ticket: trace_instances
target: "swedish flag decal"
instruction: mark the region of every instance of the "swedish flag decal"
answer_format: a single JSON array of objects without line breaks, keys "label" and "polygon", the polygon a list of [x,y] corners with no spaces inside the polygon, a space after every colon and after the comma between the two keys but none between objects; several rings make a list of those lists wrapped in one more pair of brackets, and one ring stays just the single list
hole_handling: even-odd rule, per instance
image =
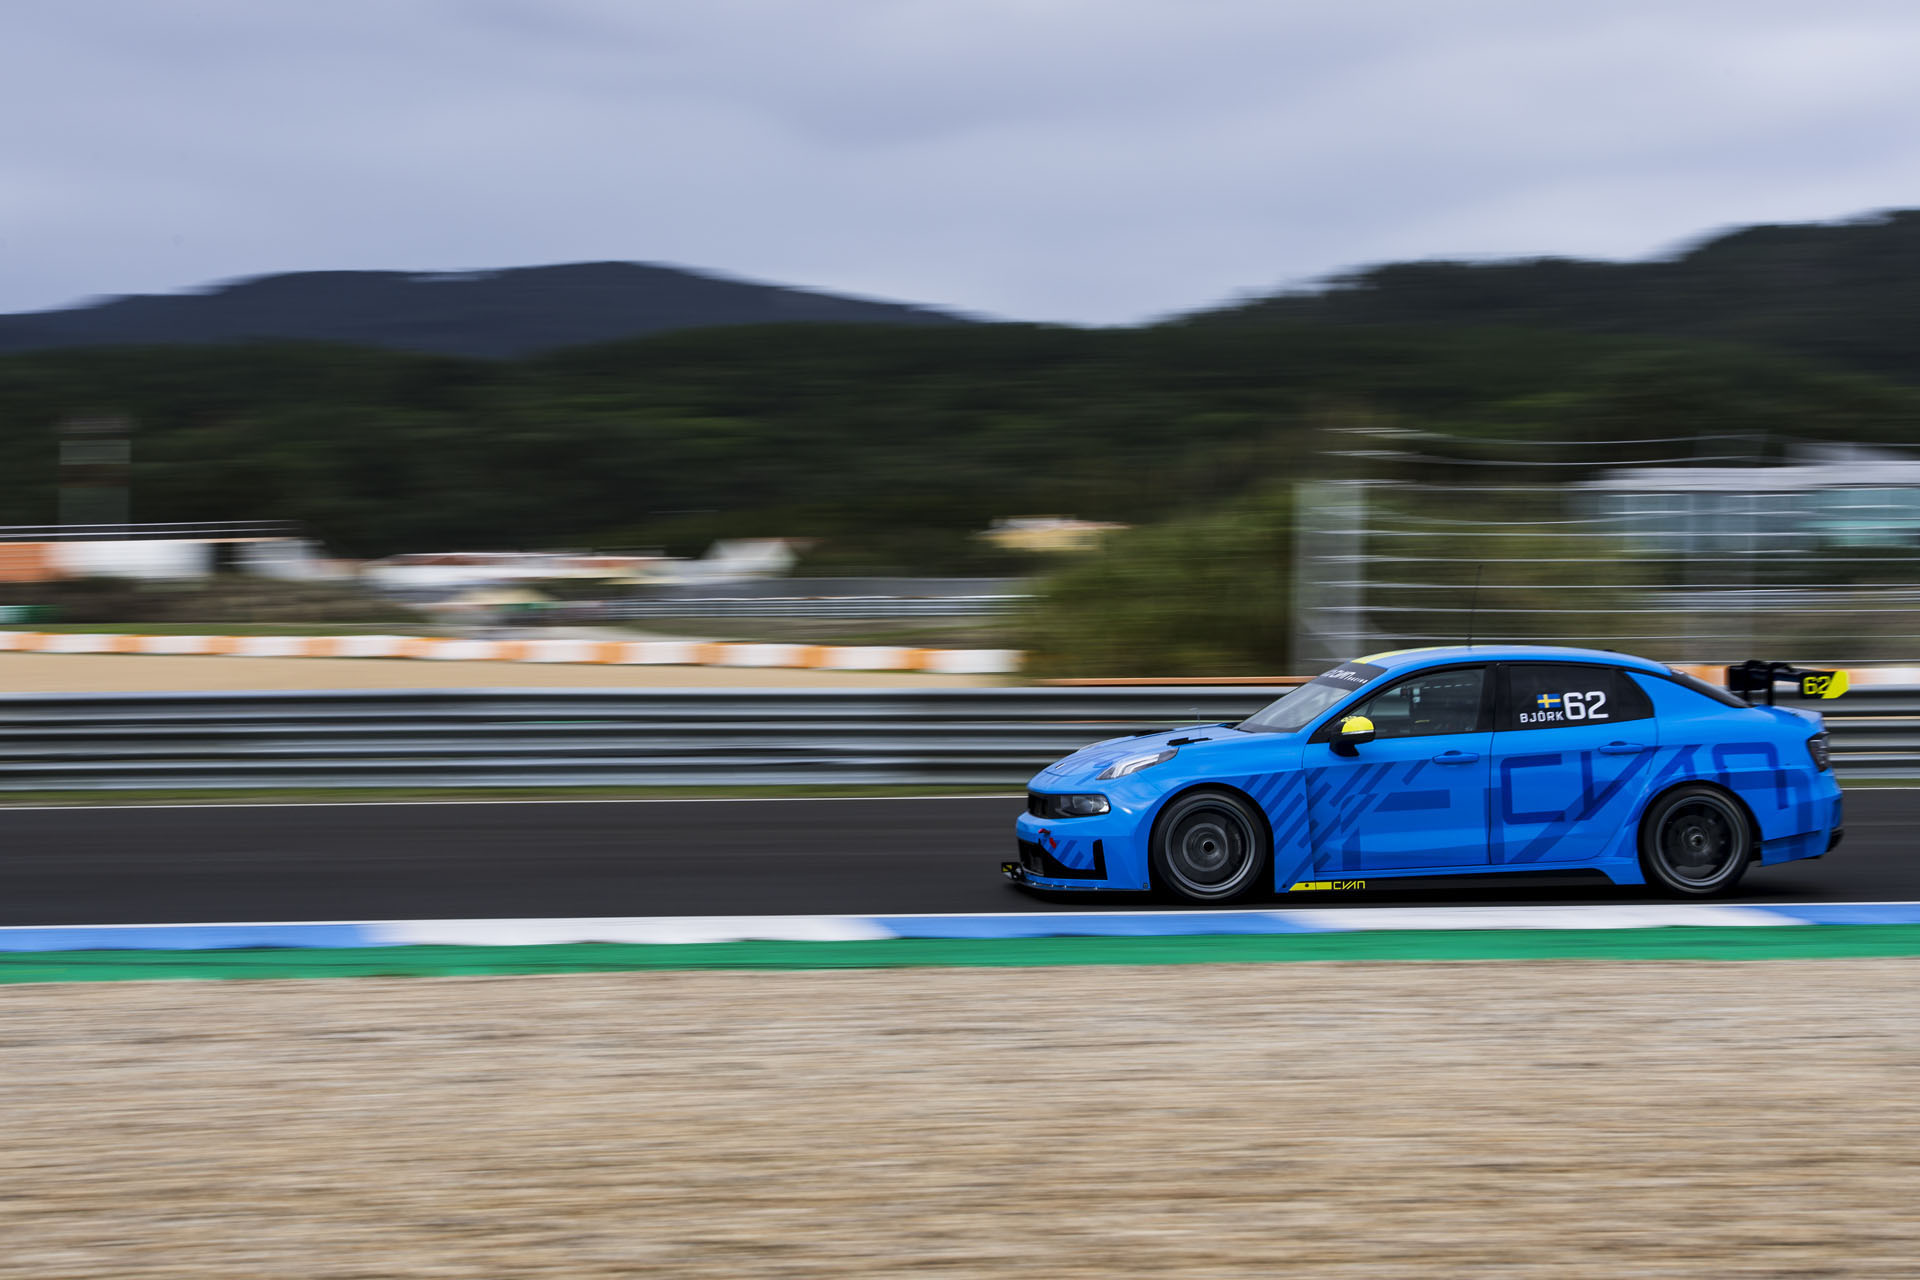
[{"label": "swedish flag decal", "polygon": [[1551,711],[1558,710],[1561,699],[1560,694],[1552,694],[1544,693],[1539,695],[1536,701],[1538,707],[1542,710]]}]

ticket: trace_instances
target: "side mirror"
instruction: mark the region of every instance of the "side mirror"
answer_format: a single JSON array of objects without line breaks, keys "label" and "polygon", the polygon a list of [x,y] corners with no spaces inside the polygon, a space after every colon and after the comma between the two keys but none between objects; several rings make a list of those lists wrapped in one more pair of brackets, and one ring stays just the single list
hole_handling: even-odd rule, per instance
[{"label": "side mirror", "polygon": [[1355,715],[1343,718],[1339,723],[1335,735],[1330,744],[1331,748],[1336,754],[1349,757],[1357,755],[1357,748],[1364,744],[1374,742],[1376,735],[1375,726],[1367,717]]}]

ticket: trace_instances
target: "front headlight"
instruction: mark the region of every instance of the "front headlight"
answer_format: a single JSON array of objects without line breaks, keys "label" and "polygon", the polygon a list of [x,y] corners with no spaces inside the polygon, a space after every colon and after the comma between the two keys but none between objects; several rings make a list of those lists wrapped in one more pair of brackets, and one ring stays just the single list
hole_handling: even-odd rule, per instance
[{"label": "front headlight", "polygon": [[1104,815],[1111,810],[1108,797],[1098,794],[1065,794],[1028,792],[1028,813],[1044,820]]},{"label": "front headlight", "polygon": [[1095,816],[1108,813],[1110,808],[1107,796],[1095,794],[1071,794],[1057,797],[1056,805],[1061,817]]},{"label": "front headlight", "polygon": [[1168,748],[1157,752],[1125,758],[1111,765],[1097,776],[1097,780],[1111,780],[1124,777],[1172,759],[1177,753],[1176,749]]}]

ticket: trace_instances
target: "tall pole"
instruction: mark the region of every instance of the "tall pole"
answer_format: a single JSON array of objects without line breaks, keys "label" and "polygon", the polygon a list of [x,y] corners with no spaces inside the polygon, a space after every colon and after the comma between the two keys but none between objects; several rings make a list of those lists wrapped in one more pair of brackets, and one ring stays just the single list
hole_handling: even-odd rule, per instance
[{"label": "tall pole", "polygon": [[70,418],[59,425],[59,471],[58,516],[61,525],[125,525],[130,519],[129,489],[130,485],[132,421],[119,416]]},{"label": "tall pole", "polygon": [[1369,576],[1368,527],[1368,486],[1365,480],[1358,479],[1347,482],[1349,494],[1348,515],[1354,568],[1348,608],[1347,644],[1349,652],[1336,655],[1336,661],[1345,660],[1348,655],[1357,656],[1372,650],[1371,636],[1366,613],[1366,595]]},{"label": "tall pole", "polygon": [[1298,482],[1294,487],[1294,512],[1291,664],[1302,674],[1321,665],[1344,661],[1371,647],[1366,613],[1368,482],[1357,478]]}]

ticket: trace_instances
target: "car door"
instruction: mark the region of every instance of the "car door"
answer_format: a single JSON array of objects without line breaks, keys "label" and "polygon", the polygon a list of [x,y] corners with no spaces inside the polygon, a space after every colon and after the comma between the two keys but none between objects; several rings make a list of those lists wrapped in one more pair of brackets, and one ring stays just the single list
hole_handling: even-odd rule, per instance
[{"label": "car door", "polygon": [[1575,864],[1592,861],[1607,851],[1625,825],[1631,823],[1647,786],[1658,738],[1651,700],[1624,670],[1605,666],[1545,663],[1505,663],[1500,674],[1504,685],[1493,742],[1493,809],[1491,861],[1510,866]]},{"label": "car door", "polygon": [[[1304,759],[1315,870],[1329,874],[1352,875],[1366,872],[1480,866],[1488,861],[1486,806],[1490,770],[1492,693],[1487,666],[1473,665],[1421,671],[1396,682],[1323,724],[1307,742]],[[1336,752],[1331,742],[1339,720],[1358,713],[1373,721],[1377,738],[1346,757]]]}]

